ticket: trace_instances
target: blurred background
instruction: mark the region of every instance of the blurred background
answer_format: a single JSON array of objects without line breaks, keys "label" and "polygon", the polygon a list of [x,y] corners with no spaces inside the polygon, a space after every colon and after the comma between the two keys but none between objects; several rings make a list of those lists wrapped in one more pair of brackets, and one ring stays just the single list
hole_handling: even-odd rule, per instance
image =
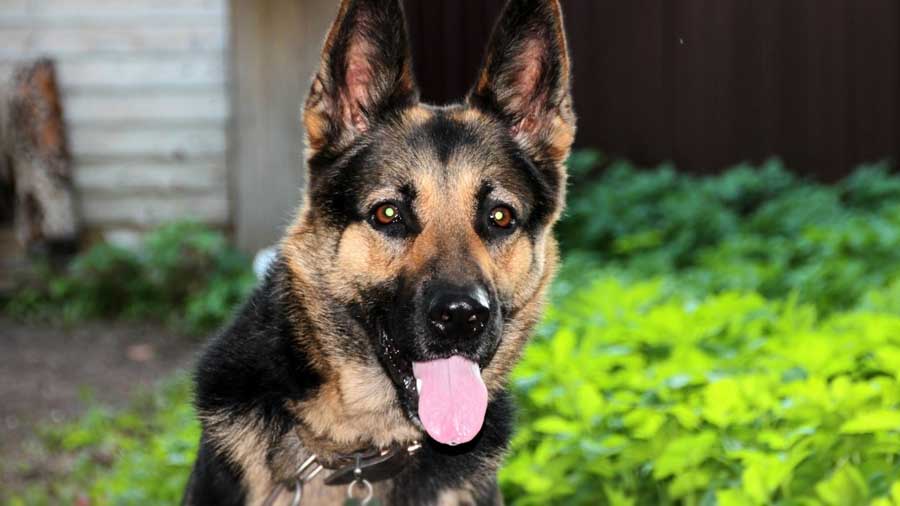
[{"label": "blurred background", "polygon": [[[565,259],[546,320],[515,375],[512,388],[521,402],[519,431],[500,479],[511,504],[900,506],[900,177],[892,170],[900,152],[900,4],[894,0],[562,0],[573,61],[575,105],[579,118],[568,210],[558,230]],[[0,0],[0,431],[0,499],[15,504],[176,504],[197,442],[186,371],[204,336],[223,323],[255,283],[251,257],[276,241],[300,202],[304,181],[300,110],[327,29],[338,8],[335,0]],[[446,103],[461,99],[473,81],[501,0],[405,0],[417,74],[424,101]]]}]

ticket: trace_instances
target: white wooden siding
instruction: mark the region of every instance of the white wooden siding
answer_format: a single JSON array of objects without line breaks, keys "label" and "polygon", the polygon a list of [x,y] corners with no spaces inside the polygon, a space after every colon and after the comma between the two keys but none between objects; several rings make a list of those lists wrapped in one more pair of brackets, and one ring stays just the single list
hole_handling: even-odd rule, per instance
[{"label": "white wooden siding", "polygon": [[83,219],[90,228],[103,230],[111,241],[130,242],[141,231],[175,219],[192,219],[223,226],[230,222],[226,161],[226,146],[229,103],[227,92],[228,6],[227,0],[0,0],[0,86],[8,85],[16,62],[48,55],[56,60]]}]

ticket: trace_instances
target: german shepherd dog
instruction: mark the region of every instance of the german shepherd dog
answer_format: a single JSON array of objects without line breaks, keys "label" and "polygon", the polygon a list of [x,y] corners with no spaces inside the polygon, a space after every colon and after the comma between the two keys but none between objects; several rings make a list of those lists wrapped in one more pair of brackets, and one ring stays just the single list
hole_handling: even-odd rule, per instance
[{"label": "german shepherd dog", "polygon": [[570,92],[570,66],[559,0],[510,0],[494,30],[478,80],[463,103],[439,107],[419,103],[400,0],[344,0],[326,40],[320,65],[303,111],[307,143],[308,184],[302,207],[280,243],[278,253],[261,284],[227,329],[211,340],[196,369],[196,405],[203,428],[197,460],[184,497],[186,505],[289,505],[297,495],[301,505],[342,504],[348,492],[361,499],[370,490],[381,505],[502,505],[496,477],[512,430],[513,411],[505,382],[538,318],[559,256],[552,229],[563,208],[566,176],[564,166],[576,132]]}]

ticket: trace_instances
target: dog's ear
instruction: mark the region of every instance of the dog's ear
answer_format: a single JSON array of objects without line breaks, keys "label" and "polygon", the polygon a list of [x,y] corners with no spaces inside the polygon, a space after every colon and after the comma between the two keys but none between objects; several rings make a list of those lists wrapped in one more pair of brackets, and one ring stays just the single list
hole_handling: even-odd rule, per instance
[{"label": "dog's ear", "polygon": [[575,118],[572,108],[570,86],[570,63],[559,0],[509,0],[494,30],[478,81],[468,98],[470,105],[499,117],[526,152],[538,162],[561,163],[568,155],[575,135]]},{"label": "dog's ear", "polygon": [[305,106],[304,119],[309,147],[315,152],[327,145],[338,148],[368,130],[378,119],[391,110],[411,105],[418,101],[418,93],[415,85],[403,11],[399,0],[343,0],[337,17],[328,34],[323,51],[321,66],[315,77]]}]

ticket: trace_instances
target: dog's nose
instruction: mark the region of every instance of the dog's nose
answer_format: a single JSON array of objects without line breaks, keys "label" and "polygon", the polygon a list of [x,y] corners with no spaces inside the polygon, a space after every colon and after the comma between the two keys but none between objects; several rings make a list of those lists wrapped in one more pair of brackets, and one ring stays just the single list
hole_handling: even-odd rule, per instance
[{"label": "dog's nose", "polygon": [[455,290],[438,293],[433,299],[428,309],[427,315],[432,325],[441,336],[454,340],[475,338],[482,334],[488,322],[490,316],[489,299],[484,289],[478,288],[470,291]]}]

